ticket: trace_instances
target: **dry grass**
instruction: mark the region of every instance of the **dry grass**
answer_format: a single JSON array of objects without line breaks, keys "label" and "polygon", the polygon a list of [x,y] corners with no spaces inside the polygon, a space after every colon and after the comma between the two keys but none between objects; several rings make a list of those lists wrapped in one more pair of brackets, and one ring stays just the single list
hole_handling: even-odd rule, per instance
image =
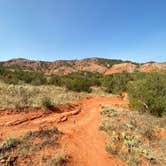
[{"label": "dry grass", "polygon": [[100,88],[97,88],[97,90],[93,90],[92,93],[82,92],[81,93],[70,91],[62,87],[57,87],[52,85],[48,85],[36,86],[26,84],[22,85],[11,85],[3,83],[0,83],[0,109],[12,109],[33,108],[44,108],[44,109],[51,106],[55,106],[57,105],[70,103],[79,99],[82,97],[93,96],[112,96],[112,94],[107,94],[109,93],[104,92],[104,90]]},{"label": "dry grass", "polygon": [[149,165],[155,165],[162,166],[166,165],[165,151],[166,147],[166,140],[158,135],[157,137],[154,133],[161,128],[165,128],[166,117],[159,118],[152,116],[148,114],[141,114],[137,112],[133,112],[124,110],[120,110],[112,108],[107,107],[103,107],[103,111],[101,113],[102,117],[102,121],[100,129],[108,133],[108,137],[109,136],[106,148],[106,151],[110,152],[111,154],[119,156],[122,160],[126,161],[129,166],[135,166],[148,164]]},{"label": "dry grass", "polygon": [[70,91],[67,91],[65,88],[52,86],[48,85],[49,86],[42,86],[22,85],[10,85],[2,83],[0,83],[0,105],[1,109],[8,108],[17,108],[36,107],[43,107],[42,102],[44,98],[48,98],[53,105],[70,103],[71,102],[75,100],[80,98],[81,96],[85,96],[88,94],[84,93],[78,93]]}]

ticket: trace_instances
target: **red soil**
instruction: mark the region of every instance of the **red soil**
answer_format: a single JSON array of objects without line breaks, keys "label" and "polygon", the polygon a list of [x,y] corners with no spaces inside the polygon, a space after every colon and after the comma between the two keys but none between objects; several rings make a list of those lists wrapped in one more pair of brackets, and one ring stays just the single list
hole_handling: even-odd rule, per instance
[{"label": "red soil", "polygon": [[127,103],[118,98],[114,98],[96,97],[97,98],[86,99],[82,100],[80,104],[81,108],[81,113],[76,117],[75,117],[69,121],[59,126],[59,127],[65,134],[66,135],[62,138],[63,146],[65,150],[65,151],[73,156],[73,159],[69,165],[88,166],[93,166],[91,165],[99,166],[104,165],[102,166],[119,165],[124,165],[119,161],[111,156],[107,153],[106,154],[105,148],[106,136],[104,132],[99,131],[101,106],[104,105],[110,105],[118,103],[125,104]]},{"label": "red soil", "polygon": [[[117,97],[94,97],[92,98],[88,98],[80,100],[77,104],[72,106],[68,107],[67,106],[68,110],[64,109],[67,113],[60,113],[53,112],[40,116],[38,116],[42,114],[42,111],[23,113],[19,113],[15,115],[5,114],[0,117],[0,135],[1,139],[11,136],[19,136],[23,135],[26,131],[32,130],[30,131],[36,130],[41,126],[45,126],[50,127],[48,126],[56,125],[60,131],[64,133],[60,141],[61,149],[71,156],[71,161],[67,164],[70,166],[94,166],[92,165],[99,166],[121,166],[126,165],[120,161],[116,158],[112,156],[105,151],[106,134],[99,130],[100,120],[100,113],[102,105],[122,105],[126,106],[128,103],[128,101]],[[58,123],[59,117],[66,114],[68,115],[67,121]],[[27,121],[22,121],[19,123],[12,125],[8,125],[10,120],[10,124],[18,120],[25,119],[26,116]],[[78,112],[75,110],[80,110],[80,112],[76,114],[74,112],[69,115],[68,112],[73,111]],[[35,114],[38,118],[34,118]],[[61,109],[64,107],[60,107]],[[33,117],[33,119],[30,118]]]}]

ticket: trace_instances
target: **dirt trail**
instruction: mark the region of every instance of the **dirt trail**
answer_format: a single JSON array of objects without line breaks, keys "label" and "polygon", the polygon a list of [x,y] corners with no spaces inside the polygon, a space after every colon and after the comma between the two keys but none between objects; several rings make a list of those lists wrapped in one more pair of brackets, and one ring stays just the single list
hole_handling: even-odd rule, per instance
[{"label": "dirt trail", "polygon": [[65,135],[62,139],[63,148],[64,148],[66,152],[72,155],[72,161],[67,165],[76,166],[119,166],[123,166],[124,164],[111,156],[105,151],[105,147],[106,137],[105,133],[99,130],[100,120],[100,116],[101,106],[104,105],[125,104],[126,104],[126,101],[124,101],[118,98],[114,98],[96,97],[97,98],[86,99],[81,101],[81,113],[76,117],[74,117],[73,121],[69,121],[61,125],[59,125],[60,130],[64,132],[66,134]]},{"label": "dirt trail", "polygon": [[[56,125],[60,131],[64,133],[60,143],[62,148],[65,152],[71,156],[71,161],[67,164],[70,166],[123,166],[124,164],[120,161],[114,157],[108,154],[105,150],[106,134],[102,131],[99,130],[100,120],[100,113],[102,105],[108,105],[112,106],[113,105],[125,106],[129,103],[127,101],[117,97],[91,97],[93,98],[88,98],[80,100],[70,111],[74,111],[80,109],[80,111],[78,114],[70,116],[65,122],[57,123],[57,119],[63,114],[61,113],[53,113],[47,114],[43,116],[39,116],[43,111],[37,111],[34,115],[34,112],[15,114],[17,115],[5,115],[0,117],[1,124],[0,127],[0,135],[3,139],[12,135],[17,136],[23,135],[26,132],[30,130],[32,131],[37,129],[41,126],[49,126]],[[7,125],[11,119],[14,123],[18,120],[22,122],[15,125]],[[21,121],[21,119],[25,120],[25,116],[29,121]],[[39,118],[30,118],[37,116]],[[69,111],[65,110],[68,114]]]}]

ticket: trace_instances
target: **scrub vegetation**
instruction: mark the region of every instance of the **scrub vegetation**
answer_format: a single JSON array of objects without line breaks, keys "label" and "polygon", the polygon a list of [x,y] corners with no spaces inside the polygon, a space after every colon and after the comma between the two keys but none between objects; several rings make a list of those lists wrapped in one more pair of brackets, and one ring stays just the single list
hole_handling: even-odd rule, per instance
[{"label": "scrub vegetation", "polygon": [[[1,83],[0,88],[1,93],[0,100],[2,106],[4,105],[3,102],[7,105],[11,105],[14,97],[16,102],[14,107],[25,107],[34,105],[37,106],[49,107],[55,104],[53,97],[59,86],[59,91],[64,91],[66,90],[65,94],[69,94],[68,90],[78,92],[91,92],[92,88],[90,87],[100,87],[108,93],[117,94],[124,92],[128,92],[129,95],[130,105],[132,109],[144,112],[148,112],[158,116],[162,116],[166,111],[166,107],[165,103],[166,99],[166,75],[162,73],[142,73],[138,72],[132,73],[127,73],[127,72],[105,76],[98,73],[86,72],[76,72],[66,75],[58,76],[60,75],[54,75],[46,76],[41,72],[29,72],[23,71],[19,69],[12,71],[5,67],[0,67],[0,80],[6,84]],[[4,94],[6,95],[4,99]],[[49,96],[46,95],[49,94]]]},{"label": "scrub vegetation", "polygon": [[165,151],[166,145],[166,139],[160,135],[160,129],[166,129],[166,117],[160,118],[147,114],[142,114],[138,112],[133,112],[126,110],[122,110],[115,108],[103,107],[101,114],[102,118],[100,129],[104,131],[108,134],[108,141],[106,147],[106,151],[111,154],[117,156],[121,159],[125,161],[129,166],[150,165],[155,165],[162,166],[166,165]]},{"label": "scrub vegetation", "polygon": [[[50,165],[62,166],[63,164],[67,162],[67,160],[65,154],[61,155],[63,154],[57,153],[55,157],[52,153],[52,155],[44,155],[44,153],[47,149],[55,151],[58,149],[59,144],[58,143],[58,139],[61,137],[62,133],[55,127],[51,127],[53,128],[39,128],[39,130],[34,131],[30,131],[20,138],[8,138],[0,144],[0,164],[7,165],[21,165],[19,164],[26,165],[30,165],[41,164],[48,165],[50,162]],[[44,156],[43,157],[39,154],[43,154]]]}]

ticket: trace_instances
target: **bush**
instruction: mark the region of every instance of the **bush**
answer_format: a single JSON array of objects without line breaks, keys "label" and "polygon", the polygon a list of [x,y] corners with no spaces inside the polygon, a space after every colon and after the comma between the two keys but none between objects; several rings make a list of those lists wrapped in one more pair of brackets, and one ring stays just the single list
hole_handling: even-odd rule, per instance
[{"label": "bush", "polygon": [[52,75],[52,76],[47,77],[47,84],[50,85],[61,86],[62,85],[61,81],[61,77],[56,75]]},{"label": "bush", "polygon": [[3,147],[5,149],[10,149],[17,146],[19,143],[20,145],[20,140],[16,138],[10,138],[8,139],[4,142]]},{"label": "bush", "polygon": [[41,105],[42,107],[43,108],[47,110],[52,108],[53,106],[53,104],[50,98],[48,97],[43,97],[41,101]]},{"label": "bush", "polygon": [[128,84],[128,89],[130,104],[133,109],[136,110],[146,112],[144,111],[160,116],[164,113],[166,113],[166,103],[165,105],[166,99],[166,76],[161,74],[156,73],[152,73],[145,76],[144,79],[139,80],[132,82]]},{"label": "bush", "polygon": [[85,91],[90,92],[91,83],[83,79],[71,79],[67,81],[66,83],[66,87],[69,91],[70,90],[78,92]]},{"label": "bush", "polygon": [[61,166],[65,165],[65,164],[67,161],[67,157],[65,153],[61,152],[62,153],[59,152],[54,158],[53,157],[51,161],[50,159],[49,165],[52,166]]},{"label": "bush", "polygon": [[133,80],[132,75],[129,73],[123,72],[125,73],[120,73],[111,75],[109,76],[105,76],[103,80],[103,86],[106,87],[106,91],[110,93],[114,93],[115,94],[127,91],[127,83],[132,80]]},{"label": "bush", "polygon": [[39,85],[46,84],[46,79],[43,73],[41,72],[34,72],[24,71],[21,69],[17,68],[13,71],[12,71],[6,67],[0,67],[0,79],[4,81],[5,83],[12,84],[19,84],[20,82],[27,83],[35,85]]},{"label": "bush", "polygon": [[84,91],[90,92],[90,87],[93,86],[100,86],[101,84],[100,78],[102,77],[101,74],[97,73],[87,72],[77,72],[71,73],[67,75],[58,76],[58,75],[45,76],[44,73],[40,72],[37,72],[23,71],[20,69],[16,68],[16,70],[12,71],[11,72],[8,68],[2,67],[0,67],[0,80],[1,80],[6,83],[11,84],[20,84],[25,83],[35,85],[50,85],[61,86],[65,87],[70,90],[79,92]]},{"label": "bush", "polygon": [[111,155],[116,155],[117,153],[115,149],[110,145],[107,145],[105,148],[105,149],[107,152],[113,154]]},{"label": "bush", "polygon": [[78,92],[84,91],[89,92],[91,91],[90,87],[93,86],[100,86],[101,84],[100,80],[101,76],[99,73],[83,72],[74,72],[76,73],[72,73],[65,76],[61,76],[61,87],[62,85],[65,86],[67,89]]}]

